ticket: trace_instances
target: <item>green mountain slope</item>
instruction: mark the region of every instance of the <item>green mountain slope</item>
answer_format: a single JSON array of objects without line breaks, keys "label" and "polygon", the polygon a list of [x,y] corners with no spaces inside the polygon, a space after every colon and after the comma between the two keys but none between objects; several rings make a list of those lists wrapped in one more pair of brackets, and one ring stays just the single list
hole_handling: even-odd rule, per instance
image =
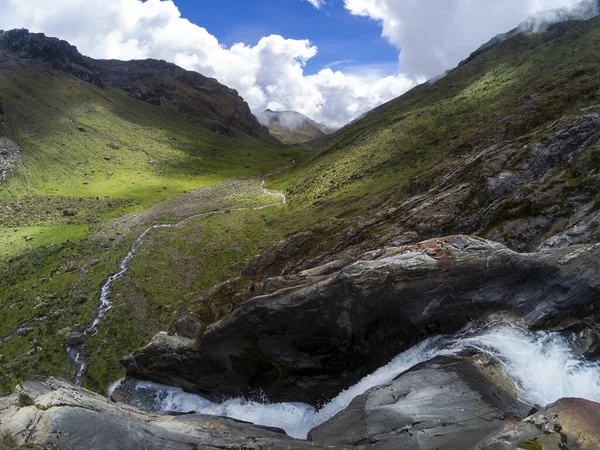
[{"label": "green mountain slope", "polygon": [[525,136],[531,131],[564,115],[579,113],[581,108],[598,105],[600,82],[598,47],[600,43],[600,18],[587,21],[571,21],[558,24],[541,34],[517,35],[476,55],[435,83],[423,85],[377,109],[363,119],[340,130],[318,148],[309,161],[286,184],[293,204],[327,206],[329,212],[340,213],[359,213],[369,206],[398,203],[405,195],[414,176],[467,152],[477,146]]},{"label": "green mountain slope", "polygon": [[[196,188],[232,177],[269,171],[288,161],[290,151],[265,149],[265,142],[278,144],[250,113],[248,107],[234,91],[212,80],[159,61],[124,62],[91,60],[82,56],[68,43],[19,30],[0,34],[0,95],[2,110],[0,134],[17,142],[21,148],[19,163],[8,179],[1,185],[0,201],[7,205],[0,212],[4,228],[62,225],[82,225],[99,213],[111,216],[122,212],[122,208],[137,209]],[[6,245],[6,232],[0,232],[0,255],[11,253]],[[139,92],[154,94],[144,99]],[[19,207],[19,202],[26,202],[27,208]],[[79,236],[81,228],[74,228],[74,233]],[[168,91],[159,93],[161,86]]]}]

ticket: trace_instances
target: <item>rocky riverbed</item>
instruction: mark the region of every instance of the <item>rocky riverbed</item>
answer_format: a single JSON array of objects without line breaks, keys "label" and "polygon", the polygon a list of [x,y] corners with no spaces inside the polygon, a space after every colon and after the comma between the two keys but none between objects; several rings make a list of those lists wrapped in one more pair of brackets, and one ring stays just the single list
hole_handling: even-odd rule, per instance
[{"label": "rocky riverbed", "polygon": [[419,450],[450,449],[462,450],[555,449],[597,449],[600,442],[600,405],[582,397],[600,400],[600,365],[582,360],[573,344],[575,334],[532,332],[504,316],[496,316],[492,321],[468,326],[459,333],[430,339],[397,356],[392,362],[371,374],[318,410],[298,403],[267,403],[232,398],[218,404],[171,387],[130,379],[120,383],[109,399],[62,381],[51,379],[43,383],[24,383],[8,398],[0,399],[0,421],[6,438],[30,448],[165,448],[324,449],[415,449]]}]

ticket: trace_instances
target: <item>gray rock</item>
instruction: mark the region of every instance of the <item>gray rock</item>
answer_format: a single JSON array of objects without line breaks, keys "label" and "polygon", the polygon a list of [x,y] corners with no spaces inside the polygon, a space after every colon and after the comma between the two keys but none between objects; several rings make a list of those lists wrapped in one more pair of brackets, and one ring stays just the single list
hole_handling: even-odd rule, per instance
[{"label": "gray rock", "polygon": [[75,305],[79,305],[84,303],[88,301],[89,300],[88,297],[81,295],[77,295],[73,297],[72,303]]},{"label": "gray rock", "polygon": [[518,448],[533,450],[565,450],[569,449],[586,450],[596,450],[600,448],[600,404],[581,399],[563,399],[537,412],[523,421],[517,426],[494,437],[477,450],[512,450]]},{"label": "gray rock", "polygon": [[586,359],[600,359],[600,330],[596,327],[588,327],[579,332],[576,337],[576,343],[579,353]]},{"label": "gray rock", "polygon": [[417,342],[431,335],[456,332],[471,320],[484,319],[493,313],[507,311],[522,317],[527,325],[536,328],[557,326],[567,318],[587,313],[587,308],[595,302],[600,292],[600,245],[577,246],[525,254],[516,253],[499,244],[473,237],[454,236],[424,242],[414,246],[387,249],[369,254],[368,259],[355,262],[332,274],[314,281],[249,300],[225,319],[208,327],[197,345],[194,341],[159,336],[152,344],[123,360],[128,376],[179,386],[192,393],[232,396],[243,394],[254,398],[260,392],[274,401],[303,401],[316,405],[334,396]]},{"label": "gray rock", "polygon": [[85,334],[80,332],[69,332],[66,337],[65,342],[70,346],[77,346],[83,344],[85,341]]},{"label": "gray rock", "polygon": [[414,450],[467,450],[472,449],[506,426],[507,421],[527,417],[531,408],[517,400],[515,395],[497,382],[502,376],[471,361],[439,356],[433,360],[415,367],[388,384],[373,388],[357,398],[343,411],[310,432],[309,439],[318,444],[356,446],[379,450],[409,449]]},{"label": "gray rock", "polygon": [[[415,178],[410,185],[430,187],[417,189],[418,195],[408,198],[393,215],[393,219],[425,238],[449,234],[474,234],[503,243],[512,249],[523,252],[535,251],[542,245],[555,247],[600,241],[599,224],[597,209],[600,189],[599,162],[600,149],[596,143],[600,135],[600,114],[592,114],[579,117],[570,122],[563,121],[562,128],[554,136],[535,146],[506,141],[469,153],[462,158],[451,160]],[[561,222],[570,222],[568,234],[562,233]],[[558,232],[563,234],[553,238]]]},{"label": "gray rock", "polygon": [[151,379],[159,383],[178,386],[187,391],[203,394],[217,388],[223,381],[223,372],[216,364],[197,351],[197,346],[194,340],[175,336],[170,336],[165,333],[159,333],[154,338],[151,343],[132,356],[126,358],[121,361],[128,369],[128,373],[147,374],[139,378]]}]

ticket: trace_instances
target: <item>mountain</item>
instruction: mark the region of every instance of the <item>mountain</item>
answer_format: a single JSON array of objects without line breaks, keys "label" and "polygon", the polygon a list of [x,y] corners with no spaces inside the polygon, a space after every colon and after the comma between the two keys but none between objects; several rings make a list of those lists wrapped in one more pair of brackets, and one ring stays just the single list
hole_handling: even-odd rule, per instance
[{"label": "mountain", "polygon": [[295,111],[281,111],[277,112],[267,109],[258,116],[261,123],[267,127],[272,135],[284,143],[289,145],[302,144],[326,136],[334,131],[325,126],[317,123],[309,118]]},{"label": "mountain", "polygon": [[247,104],[236,91],[221,84],[215,79],[205,77],[195,72],[186,71],[173,64],[156,60],[134,61],[105,61],[95,60],[81,55],[75,47],[66,42],[23,30],[0,31],[0,53],[5,64],[30,64],[65,72],[103,89],[120,88],[134,98],[185,116],[192,122],[205,127],[214,132],[231,136],[241,136],[245,135],[272,143],[266,130],[252,114]]}]

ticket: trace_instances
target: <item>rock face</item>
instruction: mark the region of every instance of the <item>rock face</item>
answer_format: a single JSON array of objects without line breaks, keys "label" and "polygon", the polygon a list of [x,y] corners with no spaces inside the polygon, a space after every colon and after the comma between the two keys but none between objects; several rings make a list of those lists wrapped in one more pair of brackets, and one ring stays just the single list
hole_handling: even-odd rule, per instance
[{"label": "rock face", "polygon": [[524,318],[526,324],[535,328],[558,326],[566,319],[586,316],[599,295],[600,245],[587,245],[522,254],[510,250],[502,245],[474,237],[452,236],[415,245],[375,251],[329,275],[310,276],[306,283],[249,300],[227,318],[209,327],[201,338],[199,350],[191,339],[173,346],[164,337],[122,361],[129,376],[179,386],[193,393],[237,396],[241,393],[254,397],[259,390],[272,400],[304,401],[315,405],[335,395],[415,343],[433,334],[456,332],[471,320],[482,319],[495,312],[508,311]]},{"label": "rock face", "polygon": [[69,332],[66,337],[65,342],[70,346],[75,346],[83,344],[85,340],[85,334],[80,332]]},{"label": "rock face", "polygon": [[41,33],[31,33],[23,28],[7,31],[0,31],[0,55],[6,57],[15,56],[19,59],[43,65],[56,70],[64,71],[99,87],[104,87],[104,83],[90,65],[84,56],[80,54],[76,47],[71,45],[67,42],[56,38],[48,37]]},{"label": "rock face", "polygon": [[237,91],[221,84],[216,79],[205,77],[197,72],[187,71],[173,64],[158,60],[126,61],[108,60],[98,61],[85,58],[107,85],[116,86],[126,91],[133,97],[151,104],[171,108],[175,112],[186,116],[193,120],[201,119],[213,121],[208,126],[213,132],[236,136],[235,129],[256,138],[268,138],[269,134],[268,130],[262,126],[251,112],[247,103],[239,96]]},{"label": "rock face", "polygon": [[512,429],[502,433],[492,439],[478,449],[483,450],[511,450],[518,448],[529,450],[563,450],[567,449],[594,450],[600,448],[600,404],[581,399],[563,399],[537,412]]},{"label": "rock face", "polygon": [[600,114],[583,115],[569,123],[552,124],[562,128],[551,137],[536,145],[530,144],[522,146],[515,142],[506,141],[456,159],[443,166],[418,176],[412,182],[413,195],[395,213],[393,218],[425,238],[438,236],[442,233],[479,235],[504,244],[516,251],[534,251],[542,245],[556,247],[599,241],[598,213],[600,178],[600,147],[597,142],[600,135]]},{"label": "rock face", "polygon": [[241,133],[271,143],[277,143],[252,114],[248,105],[235,91],[221,84],[215,79],[205,77],[198,73],[185,70],[173,64],[158,60],[130,61],[110,61],[96,60],[83,56],[76,48],[65,41],[20,29],[21,30],[0,31],[0,57],[3,61],[18,64],[33,64],[68,73],[100,88],[109,87],[117,87],[126,91],[133,97],[160,107],[167,108],[186,117],[193,122],[219,133],[241,137]]},{"label": "rock face", "polygon": [[197,415],[184,415],[174,416],[150,414],[126,405],[112,403],[106,398],[64,382],[52,379],[44,383],[26,383],[18,388],[17,393],[8,398],[0,399],[0,417],[1,431],[12,437],[19,448],[105,449],[144,449],[148,450],[179,449],[183,450],[198,449],[262,449],[266,448],[291,449],[322,448],[289,438],[280,430],[260,427],[229,419]]},{"label": "rock face", "polygon": [[528,416],[531,408],[515,399],[515,395],[497,383],[472,361],[445,357],[440,357],[415,367],[388,384],[373,388],[357,398],[341,413],[310,432],[309,439],[317,444],[344,445],[381,450],[409,449],[414,450],[466,450],[473,449],[510,423]]}]

